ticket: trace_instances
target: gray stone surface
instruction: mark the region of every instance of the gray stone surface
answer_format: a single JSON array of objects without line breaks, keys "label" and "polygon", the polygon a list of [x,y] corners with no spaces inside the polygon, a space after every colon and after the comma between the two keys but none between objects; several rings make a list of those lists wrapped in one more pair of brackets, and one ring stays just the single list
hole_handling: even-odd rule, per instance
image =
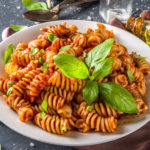
[{"label": "gray stone surface", "polygon": [[[57,146],[46,144],[27,138],[15,132],[8,128],[0,122],[0,143],[2,146],[2,150],[73,150],[73,148],[69,147]],[[26,11],[26,10],[23,6],[21,0],[0,0],[0,33],[1,33],[3,29],[11,24],[23,25],[27,25],[29,26],[34,24],[34,22],[32,22],[22,17],[22,13]],[[71,8],[64,12],[60,15],[60,19],[79,19],[83,20],[84,19],[91,18],[91,20],[98,21],[102,21],[102,20],[99,15],[99,2],[100,1],[89,4],[85,4],[77,7]],[[144,9],[150,9],[150,0],[134,0],[134,12],[137,8]],[[0,39],[1,41],[1,36]]]}]

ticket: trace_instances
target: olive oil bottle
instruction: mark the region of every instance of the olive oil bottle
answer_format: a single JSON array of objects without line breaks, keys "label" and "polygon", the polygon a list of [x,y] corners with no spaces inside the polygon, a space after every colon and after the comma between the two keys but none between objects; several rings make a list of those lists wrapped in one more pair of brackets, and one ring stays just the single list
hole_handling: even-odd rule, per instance
[{"label": "olive oil bottle", "polygon": [[150,22],[148,22],[144,21],[144,19],[139,17],[135,18],[136,17],[129,17],[125,26],[127,30],[131,32],[140,38],[144,41],[150,46]]}]

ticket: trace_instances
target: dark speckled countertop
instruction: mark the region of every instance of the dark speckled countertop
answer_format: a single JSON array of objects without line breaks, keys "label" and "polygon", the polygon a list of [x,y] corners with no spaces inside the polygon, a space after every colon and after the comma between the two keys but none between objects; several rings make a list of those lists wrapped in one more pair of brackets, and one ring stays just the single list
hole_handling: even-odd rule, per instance
[{"label": "dark speckled countertop", "polygon": [[[74,149],[70,147],[58,146],[47,144],[42,143],[25,137],[13,131],[0,122],[0,143],[2,146],[2,150],[72,150]],[[29,26],[34,24],[34,22],[32,22],[22,17],[22,13],[26,11],[26,9],[22,4],[21,0],[0,0],[0,33],[1,33],[3,29],[11,24],[23,25],[27,25]],[[60,19],[79,19],[84,20],[88,18],[89,19],[95,21],[103,21],[99,15],[99,1],[93,3],[80,5],[81,6],[74,7],[65,11],[60,15]],[[134,0],[134,12],[138,8],[143,10],[146,9],[150,9],[150,0]],[[0,39],[1,41],[1,36]]]}]

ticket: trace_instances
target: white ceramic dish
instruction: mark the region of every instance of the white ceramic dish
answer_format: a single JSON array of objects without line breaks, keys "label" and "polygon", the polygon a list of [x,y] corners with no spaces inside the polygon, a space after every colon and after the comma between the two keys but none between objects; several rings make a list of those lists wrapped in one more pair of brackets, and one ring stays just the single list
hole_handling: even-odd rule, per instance
[{"label": "white ceramic dish", "polygon": [[[120,125],[118,127],[116,133],[112,134],[92,133],[84,133],[84,134],[77,132],[70,132],[68,133],[64,136],[60,136],[49,133],[39,128],[31,123],[22,123],[18,118],[17,114],[8,107],[4,102],[2,97],[0,97],[0,121],[1,121],[6,125],[17,132],[28,137],[44,142],[52,144],[60,145],[75,146],[79,146],[99,144],[118,139],[127,135],[135,131],[140,128],[150,120],[150,111],[148,111],[143,115],[137,118],[132,118],[120,121],[119,122]],[[73,24],[77,26],[81,32],[85,32],[87,28],[92,28],[92,29],[96,28],[96,22],[76,20],[64,20],[60,21],[55,21],[36,25],[15,34],[10,37],[4,41],[0,44],[0,76],[1,76],[5,75],[4,70],[4,52],[7,47],[12,42],[15,46],[19,41],[28,42],[34,39],[35,38],[41,33],[39,29],[46,26],[59,24],[65,22],[69,25]],[[143,56],[146,56],[150,64],[150,47],[149,47],[142,41],[133,35],[125,31],[115,27],[108,25],[106,25],[107,28],[114,31],[119,42],[123,44],[128,48],[129,52],[134,51],[135,51]],[[150,78],[148,78],[147,81],[147,89],[148,87],[147,93],[146,100],[150,108],[150,101],[147,100],[150,96]]]}]

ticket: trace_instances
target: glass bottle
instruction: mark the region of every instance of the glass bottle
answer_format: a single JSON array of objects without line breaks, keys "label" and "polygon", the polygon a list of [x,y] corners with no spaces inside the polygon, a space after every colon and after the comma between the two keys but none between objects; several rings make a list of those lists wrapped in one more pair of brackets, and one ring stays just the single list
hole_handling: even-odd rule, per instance
[{"label": "glass bottle", "polygon": [[129,19],[127,21],[126,26],[125,26],[127,30],[133,33],[133,34],[137,36],[144,41],[150,46],[150,22],[147,21],[147,22],[143,19],[139,17],[135,18],[136,17],[129,17]]}]

